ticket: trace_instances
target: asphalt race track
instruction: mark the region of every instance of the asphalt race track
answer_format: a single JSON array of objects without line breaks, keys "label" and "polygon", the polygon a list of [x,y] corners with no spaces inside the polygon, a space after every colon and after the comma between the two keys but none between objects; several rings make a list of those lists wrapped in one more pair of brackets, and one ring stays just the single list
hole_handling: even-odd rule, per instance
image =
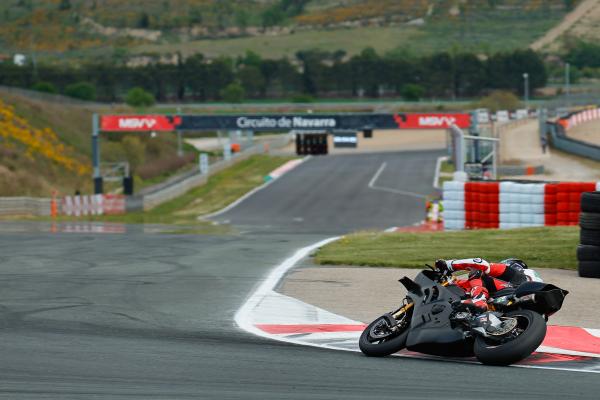
[{"label": "asphalt race track", "polygon": [[436,159],[445,153],[438,150],[412,152],[345,155],[314,157],[276,181],[266,189],[257,193],[229,211],[216,217],[217,221],[230,223],[253,230],[264,230],[272,232],[301,232],[338,234],[360,229],[384,229],[396,224],[409,224],[420,222],[424,217],[425,197],[434,192],[432,185]]},{"label": "asphalt race track", "polygon": [[[600,384],[598,374],[497,367],[397,358],[371,359],[355,353],[331,351],[269,341],[240,331],[232,321],[235,313],[256,286],[272,268],[299,248],[313,243],[346,228],[385,227],[416,222],[422,217],[422,199],[398,192],[426,194],[432,189],[420,179],[430,182],[437,152],[325,157],[312,159],[216,219],[229,219],[249,233],[221,236],[148,234],[133,226],[124,234],[74,234],[68,233],[0,232],[0,397],[10,399],[197,399],[350,399],[445,398],[596,399]],[[384,162],[388,162],[373,186],[386,188],[392,191],[369,188],[369,183]]]}]

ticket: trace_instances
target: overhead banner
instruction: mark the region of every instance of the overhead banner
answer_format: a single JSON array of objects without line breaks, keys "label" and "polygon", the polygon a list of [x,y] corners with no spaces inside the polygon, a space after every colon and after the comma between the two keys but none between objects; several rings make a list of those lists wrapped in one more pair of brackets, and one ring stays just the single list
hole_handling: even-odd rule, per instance
[{"label": "overhead banner", "polygon": [[308,131],[331,132],[335,130],[396,129],[448,129],[453,123],[462,129],[470,126],[470,114],[451,113],[413,114],[349,114],[295,114],[235,115],[211,115],[207,116],[199,115],[167,116],[163,115],[114,115],[102,116],[100,120],[100,131],[173,131],[177,130],[192,131],[237,130],[260,131]]},{"label": "overhead banner", "polygon": [[100,131],[121,131],[125,132],[130,131],[173,131],[178,129],[178,127],[181,123],[181,116],[149,115],[110,115],[108,116],[102,116],[100,120]]},{"label": "overhead banner", "polygon": [[401,129],[448,129],[451,125],[455,125],[460,128],[468,128],[471,124],[471,115],[467,113],[422,113],[420,114],[398,114],[394,115],[397,125]]}]

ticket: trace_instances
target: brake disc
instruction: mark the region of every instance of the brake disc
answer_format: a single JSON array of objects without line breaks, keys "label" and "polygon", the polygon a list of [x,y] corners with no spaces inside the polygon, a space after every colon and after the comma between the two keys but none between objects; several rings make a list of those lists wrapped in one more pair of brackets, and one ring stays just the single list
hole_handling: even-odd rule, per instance
[{"label": "brake disc", "polygon": [[488,330],[485,332],[489,335],[494,336],[501,336],[506,334],[513,330],[517,326],[517,322],[516,318],[505,318],[499,326],[495,327],[494,328],[492,332],[492,330]]}]

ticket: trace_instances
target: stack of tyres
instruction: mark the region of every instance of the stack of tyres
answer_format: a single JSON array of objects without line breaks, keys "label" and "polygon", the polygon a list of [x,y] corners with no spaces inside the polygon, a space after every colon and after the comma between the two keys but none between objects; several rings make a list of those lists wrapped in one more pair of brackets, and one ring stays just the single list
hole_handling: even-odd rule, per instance
[{"label": "stack of tyres", "polygon": [[583,277],[600,278],[600,191],[594,192],[583,192],[581,199],[580,228],[580,244],[577,250],[578,266],[579,276]]}]

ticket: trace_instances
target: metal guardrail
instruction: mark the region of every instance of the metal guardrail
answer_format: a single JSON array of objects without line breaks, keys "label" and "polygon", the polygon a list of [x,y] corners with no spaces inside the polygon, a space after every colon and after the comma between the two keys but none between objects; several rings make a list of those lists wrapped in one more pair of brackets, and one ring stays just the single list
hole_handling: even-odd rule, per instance
[{"label": "metal guardrail", "polygon": [[546,122],[546,131],[549,138],[550,145],[560,150],[573,154],[599,161],[600,161],[600,146],[570,138],[566,134],[563,127],[559,124],[551,122]]},{"label": "metal guardrail", "polygon": [[0,215],[11,215],[9,216],[20,215],[47,216],[51,214],[51,198],[14,197],[0,197]]}]

